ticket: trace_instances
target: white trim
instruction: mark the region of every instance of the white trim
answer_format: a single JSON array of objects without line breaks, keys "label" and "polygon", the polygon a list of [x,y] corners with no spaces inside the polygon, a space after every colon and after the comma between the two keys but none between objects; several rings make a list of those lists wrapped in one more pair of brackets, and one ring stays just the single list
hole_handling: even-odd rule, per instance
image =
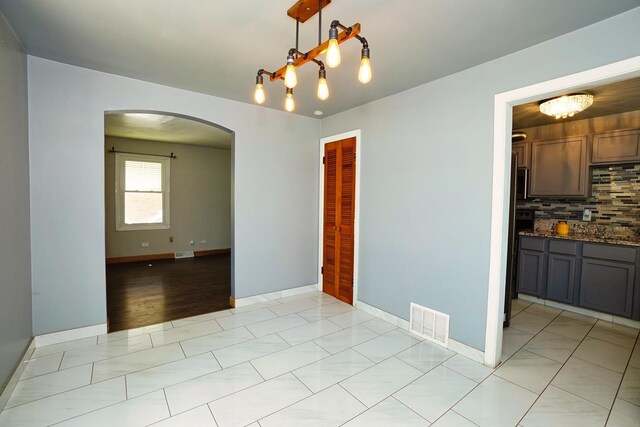
[{"label": "white trim", "polygon": [[543,299],[533,296],[520,293],[518,297],[519,299],[546,306],[590,317],[613,323],[631,327],[636,329],[640,329],[640,321],[630,319],[585,308],[566,304],[550,300]]},{"label": "white trim", "polygon": [[[360,301],[354,302],[356,308],[392,324],[406,331],[409,331],[409,321],[406,320],[377,308]],[[447,348],[470,359],[479,363],[483,363],[485,359],[485,354],[481,351],[452,339],[449,337]]]},{"label": "white trim", "polygon": [[35,349],[34,340],[35,339],[31,338],[30,343],[25,352],[23,356],[18,364],[15,368],[14,371],[9,380],[2,390],[0,388],[0,412],[3,410],[21,377]]},{"label": "white trim", "polygon": [[36,348],[84,338],[107,334],[107,323],[96,325],[73,329],[43,335],[35,336],[34,340]]},{"label": "white trim", "polygon": [[235,308],[241,307],[253,304],[301,294],[311,292],[316,292],[318,288],[318,284],[307,285],[283,290],[237,299],[235,299]]},{"label": "white trim", "polygon": [[[319,150],[319,159],[322,159],[324,155],[324,145],[328,143],[348,138],[355,137],[356,141],[356,181],[354,223],[354,247],[353,280],[353,299],[354,307],[357,300],[358,292],[358,266],[359,262],[360,206],[360,182],[362,162],[361,139],[361,129],[354,130],[326,137],[320,139]],[[322,291],[322,277],[321,270],[323,262],[323,224],[324,182],[324,165],[321,161],[321,166],[319,170],[319,222],[318,227],[319,231],[318,248],[318,290]]]},{"label": "white trim", "polygon": [[[134,231],[149,230],[170,229],[170,157],[163,158],[152,155],[121,153],[117,152],[115,156],[115,203],[116,231]],[[139,223],[129,224],[125,223],[125,191],[124,187],[125,183],[125,162],[129,160],[161,164],[161,171],[162,191],[157,193],[162,194],[162,223]]]},{"label": "white trim", "polygon": [[490,250],[488,285],[487,312],[485,343],[484,364],[491,367],[497,366],[500,362],[502,342],[502,329],[504,298],[502,290],[505,281],[507,237],[505,215],[508,208],[508,192],[509,184],[507,180],[510,162],[507,150],[511,132],[512,120],[512,106],[554,96],[589,85],[610,83],[640,76],[640,56],[628,59],[574,74],[513,90],[495,95],[494,102],[493,182],[492,187]]}]

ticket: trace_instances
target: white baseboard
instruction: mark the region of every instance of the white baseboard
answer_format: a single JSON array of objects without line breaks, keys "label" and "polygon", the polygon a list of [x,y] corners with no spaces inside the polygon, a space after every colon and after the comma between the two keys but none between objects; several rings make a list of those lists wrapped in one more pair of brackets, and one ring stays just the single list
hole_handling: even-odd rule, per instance
[{"label": "white baseboard", "polygon": [[43,335],[36,336],[34,339],[35,347],[40,347],[59,343],[79,339],[100,335],[103,335],[107,333],[107,323],[95,325],[52,333]]},{"label": "white baseboard", "polygon": [[[372,315],[388,322],[408,331],[409,329],[409,322],[406,320],[360,301],[354,301],[354,306],[359,309]],[[472,360],[482,364],[484,363],[484,352],[449,338],[447,348]]]},{"label": "white baseboard", "polygon": [[595,318],[613,323],[631,327],[636,329],[640,329],[640,321],[638,321],[610,314],[604,313],[589,309],[566,304],[540,298],[525,294],[519,293],[518,298],[527,301],[579,314]]},{"label": "white baseboard", "polygon": [[16,367],[13,373],[5,387],[0,391],[0,412],[3,410],[10,397],[13,392],[25,369],[28,361],[31,357],[35,349],[34,339],[31,339],[30,343],[20,361]]},{"label": "white baseboard", "polygon": [[318,289],[318,284],[312,284],[283,290],[259,295],[236,299],[234,306],[237,308],[261,302],[269,301],[277,299],[296,295],[311,292],[316,292]]}]

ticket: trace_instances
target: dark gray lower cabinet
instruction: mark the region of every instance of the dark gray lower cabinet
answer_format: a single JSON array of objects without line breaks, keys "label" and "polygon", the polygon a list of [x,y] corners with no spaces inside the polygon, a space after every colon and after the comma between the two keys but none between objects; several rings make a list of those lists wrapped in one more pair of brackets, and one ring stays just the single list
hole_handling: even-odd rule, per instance
[{"label": "dark gray lower cabinet", "polygon": [[582,262],[582,275],[580,287],[580,306],[626,317],[631,317],[633,306],[633,298],[636,264],[599,259],[584,258]]},{"label": "dark gray lower cabinet", "polygon": [[618,245],[583,242],[574,240],[520,236],[517,288],[519,292],[568,304],[575,305],[633,319],[640,320],[640,267],[640,248]]},{"label": "dark gray lower cabinet", "polygon": [[518,263],[518,291],[528,294],[540,297],[543,297],[543,295],[545,256],[544,252],[521,249],[519,254]]},{"label": "dark gray lower cabinet", "polygon": [[546,292],[546,297],[549,299],[569,304],[574,304],[574,291],[576,283],[576,259],[575,255],[566,255],[550,253],[548,257],[548,268]]}]

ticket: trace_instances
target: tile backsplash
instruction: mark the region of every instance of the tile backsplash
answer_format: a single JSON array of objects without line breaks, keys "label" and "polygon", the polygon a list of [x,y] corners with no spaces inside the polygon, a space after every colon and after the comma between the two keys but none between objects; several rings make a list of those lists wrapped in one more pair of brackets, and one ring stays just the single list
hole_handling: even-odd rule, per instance
[{"label": "tile backsplash", "polygon": [[[547,222],[552,223],[558,220],[565,220],[576,225],[591,226],[609,226],[629,228],[640,229],[640,163],[634,164],[592,167],[592,196],[585,200],[559,199],[532,199],[517,202],[517,208],[536,209],[536,219],[543,223]],[[592,214],[591,222],[582,222],[582,215],[585,208],[591,210]]]}]

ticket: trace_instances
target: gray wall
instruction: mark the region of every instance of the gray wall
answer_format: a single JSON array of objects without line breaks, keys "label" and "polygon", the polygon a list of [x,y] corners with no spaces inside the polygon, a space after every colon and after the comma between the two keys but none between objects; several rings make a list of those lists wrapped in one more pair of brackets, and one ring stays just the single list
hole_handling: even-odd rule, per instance
[{"label": "gray wall", "polygon": [[29,157],[28,134],[27,83],[27,59],[11,29],[0,13],[0,149],[0,242],[0,389],[1,391],[29,343],[32,336],[31,268],[29,217]]},{"label": "gray wall", "polygon": [[[128,231],[115,231],[115,155],[111,154],[105,156],[105,196],[106,210],[105,214],[106,250],[106,258],[152,254],[171,253],[179,251],[230,248],[231,242],[230,218],[231,162],[231,151],[198,146],[112,137],[105,137],[106,150],[114,146],[117,151],[127,151],[152,154],[165,154],[174,153],[177,158],[171,160],[170,171],[170,229],[160,230]],[[142,242],[150,243],[148,247],[141,247]],[[192,240],[196,243],[193,247],[188,243]],[[169,242],[169,236],[173,237],[173,243]],[[206,244],[202,244],[201,240],[206,240]]]},{"label": "gray wall", "polygon": [[104,111],[130,109],[174,112],[206,120],[235,131],[232,191],[234,203],[232,231],[234,295],[238,298],[317,283],[317,264],[318,182],[317,144],[321,121],[288,113],[67,65],[29,56],[29,120],[31,163],[32,253],[34,332],[40,334],[104,323],[106,319],[105,283]]},{"label": "gray wall", "polygon": [[484,349],[487,304],[491,202],[494,94],[640,55],[640,7],[629,12],[519,52],[325,119],[322,123],[322,136],[329,136],[357,128],[362,129],[361,166],[361,201],[359,279],[358,299],[407,320],[409,313],[409,302],[414,302],[451,314],[450,337],[479,349]]}]

